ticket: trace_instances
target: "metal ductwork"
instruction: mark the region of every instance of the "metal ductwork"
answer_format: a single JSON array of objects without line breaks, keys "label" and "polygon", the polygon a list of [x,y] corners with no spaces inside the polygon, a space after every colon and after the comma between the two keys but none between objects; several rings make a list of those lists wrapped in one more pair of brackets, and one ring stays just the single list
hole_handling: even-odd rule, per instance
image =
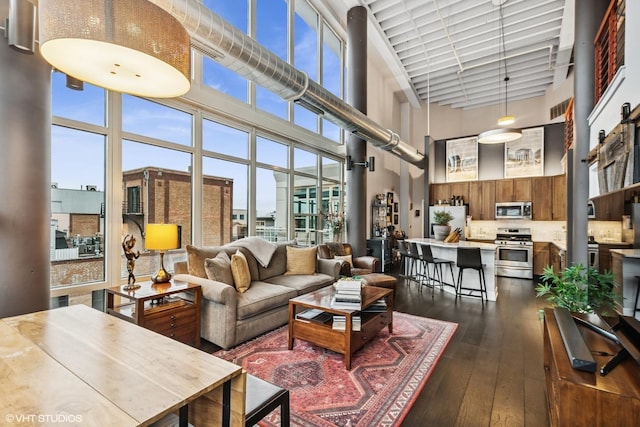
[{"label": "metal ductwork", "polygon": [[375,122],[312,80],[303,72],[298,70],[262,46],[256,41],[215,14],[198,0],[149,0],[164,9],[180,21],[190,35],[192,46],[211,57],[226,67],[268,89],[288,101],[293,101],[318,114],[323,115],[326,119],[368,141],[377,147],[390,152],[422,169],[424,168],[424,155],[415,148],[401,140],[397,134],[381,127]]}]

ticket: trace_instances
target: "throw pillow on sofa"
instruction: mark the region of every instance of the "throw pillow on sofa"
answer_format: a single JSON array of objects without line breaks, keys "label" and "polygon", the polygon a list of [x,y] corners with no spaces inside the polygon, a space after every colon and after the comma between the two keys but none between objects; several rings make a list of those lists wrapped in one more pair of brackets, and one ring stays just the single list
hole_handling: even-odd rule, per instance
[{"label": "throw pillow on sofa", "polygon": [[221,251],[221,247],[198,247],[190,245],[186,245],[188,273],[195,276],[203,278],[207,278],[205,267],[205,259],[210,258],[214,258]]},{"label": "throw pillow on sofa", "polygon": [[286,247],[287,257],[287,266],[285,275],[310,275],[315,274],[316,269],[317,247],[301,248],[288,246]]},{"label": "throw pillow on sofa", "polygon": [[249,268],[245,255],[239,250],[231,256],[231,271],[233,278],[234,283],[237,290],[242,293],[246,292],[250,288],[251,278]]},{"label": "throw pillow on sofa", "polygon": [[204,265],[205,271],[208,279],[214,280],[234,286],[234,281],[231,268],[231,260],[227,254],[221,250],[215,258],[205,258]]},{"label": "throw pillow on sofa", "polygon": [[347,263],[351,267],[353,267],[353,264],[352,255],[346,255],[342,256],[338,255],[335,255],[334,258],[335,259],[341,260]]}]

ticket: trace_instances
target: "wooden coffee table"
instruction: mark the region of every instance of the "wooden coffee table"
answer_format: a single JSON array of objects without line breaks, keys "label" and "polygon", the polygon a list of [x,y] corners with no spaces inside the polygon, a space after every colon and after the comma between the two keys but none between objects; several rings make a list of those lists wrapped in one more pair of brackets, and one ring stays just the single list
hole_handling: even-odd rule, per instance
[{"label": "wooden coffee table", "polygon": [[[335,292],[334,285],[289,300],[289,330],[288,347],[290,351],[293,347],[294,339],[301,339],[345,355],[346,370],[351,370],[351,358],[354,352],[361,348],[381,330],[386,326],[391,334],[393,330],[393,290],[369,286],[363,287],[361,310],[344,309],[331,307],[331,302]],[[316,310],[326,313],[315,319],[301,319],[298,315],[308,310]],[[345,330],[333,329],[333,315],[345,316]],[[374,303],[383,298],[386,302],[386,310],[371,312],[367,311]],[[353,331],[353,317],[357,315],[361,316],[361,326],[359,331]]]}]

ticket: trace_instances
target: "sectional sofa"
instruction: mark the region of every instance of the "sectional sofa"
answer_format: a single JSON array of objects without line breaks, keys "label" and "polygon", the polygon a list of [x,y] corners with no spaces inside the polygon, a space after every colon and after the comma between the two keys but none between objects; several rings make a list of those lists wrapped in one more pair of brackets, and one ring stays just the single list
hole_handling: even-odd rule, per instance
[{"label": "sectional sofa", "polygon": [[317,259],[317,247],[299,248],[294,240],[274,244],[256,237],[248,237],[223,246],[207,247],[187,246],[187,261],[179,262],[174,265],[175,274],[174,280],[200,284],[204,293],[201,313],[201,337],[225,349],[230,348],[259,335],[288,323],[288,301],[296,296],[316,290],[334,283],[339,278],[342,261],[334,259]]}]

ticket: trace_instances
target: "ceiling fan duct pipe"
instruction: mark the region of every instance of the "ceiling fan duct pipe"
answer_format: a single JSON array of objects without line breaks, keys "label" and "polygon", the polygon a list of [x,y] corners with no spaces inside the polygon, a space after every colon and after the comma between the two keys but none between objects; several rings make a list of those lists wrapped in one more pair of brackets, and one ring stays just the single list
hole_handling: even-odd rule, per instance
[{"label": "ceiling fan duct pipe", "polygon": [[149,0],[173,15],[185,28],[191,37],[192,46],[215,59],[217,62],[273,92],[288,101],[296,102],[312,111],[319,112],[324,118],[370,142],[377,147],[390,152],[422,169],[424,168],[424,155],[414,147],[400,140],[397,134],[381,127],[371,119],[312,80],[303,72],[298,70],[211,11],[198,0]]}]

